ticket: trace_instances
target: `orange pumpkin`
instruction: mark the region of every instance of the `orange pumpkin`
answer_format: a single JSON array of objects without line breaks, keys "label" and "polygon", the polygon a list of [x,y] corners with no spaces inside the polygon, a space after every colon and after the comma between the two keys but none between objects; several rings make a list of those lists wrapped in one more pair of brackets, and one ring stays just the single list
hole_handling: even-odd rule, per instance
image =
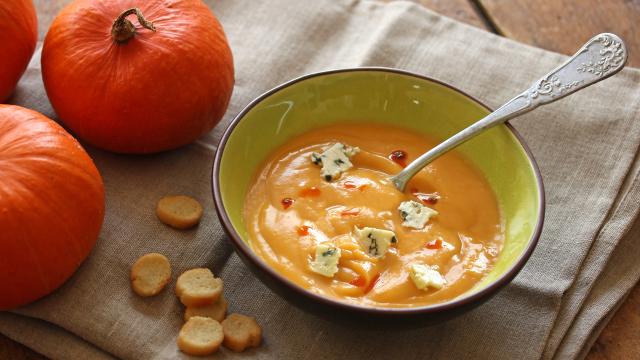
[{"label": "orange pumpkin", "polygon": [[77,141],[60,126],[40,113],[13,105],[0,105],[0,311],[26,304],[48,294],[61,285],[70,277],[89,253],[96,241],[104,218],[104,189],[100,174],[90,158]]},{"label": "orange pumpkin", "polygon": [[200,0],[76,0],[67,6],[54,21],[45,39],[42,55],[42,72],[47,94],[60,119],[80,138],[98,147],[120,153],[151,153],[175,148],[189,143],[210,130],[220,121],[228,106],[234,83],[234,73],[232,55],[221,25],[206,5]]},{"label": "orange pumpkin", "polygon": [[26,68],[32,56],[36,46],[37,40],[37,21],[35,9],[31,0],[0,0],[0,102],[4,102],[8,99]]}]

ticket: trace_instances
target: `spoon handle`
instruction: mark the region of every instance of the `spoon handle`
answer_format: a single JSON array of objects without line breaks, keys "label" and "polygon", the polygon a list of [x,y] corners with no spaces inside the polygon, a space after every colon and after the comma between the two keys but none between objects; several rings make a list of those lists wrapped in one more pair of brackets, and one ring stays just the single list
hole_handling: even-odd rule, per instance
[{"label": "spoon handle", "polygon": [[564,63],[534,83],[530,88],[513,98],[493,112],[433,148],[412,162],[403,170],[390,179],[399,190],[404,191],[407,182],[421,169],[446,152],[475,136],[487,129],[532,110],[541,105],[548,104],[602,80],[620,71],[625,65],[628,54],[624,43],[616,34],[602,33],[592,38],[575,54]]}]

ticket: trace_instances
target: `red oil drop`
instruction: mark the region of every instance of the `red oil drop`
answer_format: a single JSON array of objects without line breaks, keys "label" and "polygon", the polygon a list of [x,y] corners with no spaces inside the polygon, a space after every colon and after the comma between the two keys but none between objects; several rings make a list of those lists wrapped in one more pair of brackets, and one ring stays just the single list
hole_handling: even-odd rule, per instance
[{"label": "red oil drop", "polygon": [[305,236],[309,234],[309,230],[310,228],[311,227],[304,225],[297,227],[297,232],[299,236]]},{"label": "red oil drop", "polygon": [[406,167],[407,155],[407,153],[403,150],[395,150],[390,154],[388,158],[403,167]]},{"label": "red oil drop", "polygon": [[288,209],[295,201],[291,198],[285,198],[283,199],[282,199],[281,203],[284,209]]}]

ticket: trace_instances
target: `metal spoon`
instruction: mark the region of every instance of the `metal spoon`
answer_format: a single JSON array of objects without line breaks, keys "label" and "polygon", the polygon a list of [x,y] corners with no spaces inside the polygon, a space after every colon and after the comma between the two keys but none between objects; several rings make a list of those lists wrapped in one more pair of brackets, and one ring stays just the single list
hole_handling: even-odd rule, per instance
[{"label": "metal spoon", "polygon": [[609,33],[602,33],[592,38],[573,56],[564,63],[536,82],[528,89],[512,99],[485,117],[441,143],[412,162],[403,170],[390,178],[397,189],[404,191],[407,183],[416,173],[441,155],[486,130],[513,118],[533,110],[539,106],[553,102],[617,73],[625,66],[628,54],[625,44],[617,35]]}]

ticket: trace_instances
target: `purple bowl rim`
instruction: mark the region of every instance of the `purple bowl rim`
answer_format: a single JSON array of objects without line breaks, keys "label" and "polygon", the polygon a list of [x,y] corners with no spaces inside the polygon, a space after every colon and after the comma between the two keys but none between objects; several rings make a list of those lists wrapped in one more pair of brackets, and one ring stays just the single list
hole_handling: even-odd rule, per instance
[{"label": "purple bowl rim", "polygon": [[543,180],[537,163],[531,151],[522,137],[509,122],[504,123],[507,128],[515,137],[524,150],[534,172],[538,189],[538,199],[539,203],[538,218],[534,231],[525,250],[511,268],[486,287],[468,296],[454,299],[446,302],[423,306],[402,308],[377,307],[357,305],[316,294],[301,287],[292,282],[269,266],[257,255],[252,251],[235,230],[224,208],[219,181],[220,165],[226,144],[234,129],[247,113],[266,98],[283,89],[302,81],[312,78],[321,76],[352,72],[383,72],[397,74],[416,78],[438,84],[456,92],[466,97],[490,112],[491,108],[479,100],[465,92],[445,82],[427,76],[404,70],[387,67],[356,67],[327,70],[311,73],[289,80],[261,94],[244,107],[234,118],[226,128],[216,150],[212,171],[212,190],[217,214],[236,251],[240,251],[244,257],[251,260],[260,270],[269,274],[271,278],[277,279],[283,286],[300,295],[307,300],[321,303],[325,305],[361,313],[391,316],[418,315],[443,312],[468,305],[484,298],[488,298],[511,281],[522,269],[532,254],[538,242],[543,226],[545,214],[545,194]]}]

